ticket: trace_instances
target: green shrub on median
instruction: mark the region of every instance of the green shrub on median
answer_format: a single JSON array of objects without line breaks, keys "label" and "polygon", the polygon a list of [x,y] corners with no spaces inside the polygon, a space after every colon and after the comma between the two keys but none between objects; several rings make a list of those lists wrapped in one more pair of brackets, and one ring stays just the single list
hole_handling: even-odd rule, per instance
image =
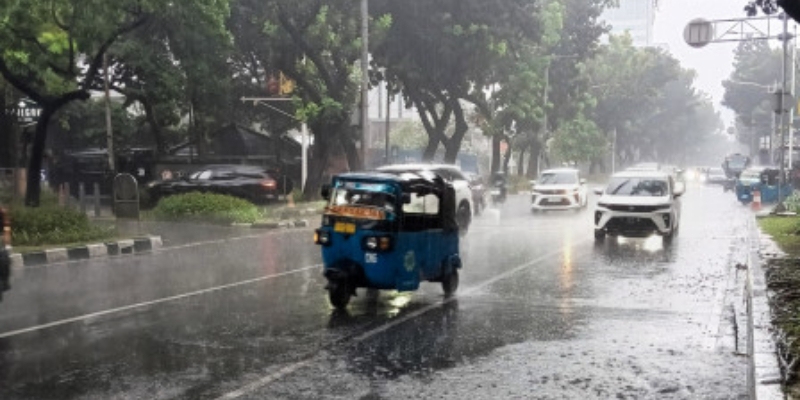
[{"label": "green shrub on median", "polygon": [[111,236],[111,231],[91,224],[88,217],[84,214],[77,211],[61,207],[56,204],[44,204],[39,207],[33,208],[16,205],[11,207],[10,216],[12,227],[12,246],[23,246],[60,245],[106,239]]},{"label": "green shrub on median", "polygon": [[254,223],[260,219],[261,215],[256,206],[250,202],[231,196],[208,193],[194,192],[162,198],[153,210],[153,215],[156,219],[167,220],[186,220],[217,223]]}]

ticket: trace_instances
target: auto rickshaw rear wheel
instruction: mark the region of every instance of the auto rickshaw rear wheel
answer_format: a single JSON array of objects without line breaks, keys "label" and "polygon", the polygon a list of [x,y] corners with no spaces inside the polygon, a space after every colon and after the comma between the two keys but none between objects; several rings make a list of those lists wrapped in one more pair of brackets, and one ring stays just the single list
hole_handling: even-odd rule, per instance
[{"label": "auto rickshaw rear wheel", "polygon": [[445,274],[442,280],[442,286],[445,296],[452,296],[457,290],[459,283],[459,275],[457,269],[453,268],[450,272]]},{"label": "auto rickshaw rear wheel", "polygon": [[350,300],[351,295],[351,291],[347,282],[331,282],[328,289],[329,299],[330,303],[337,309],[341,309],[345,308],[348,304]]}]

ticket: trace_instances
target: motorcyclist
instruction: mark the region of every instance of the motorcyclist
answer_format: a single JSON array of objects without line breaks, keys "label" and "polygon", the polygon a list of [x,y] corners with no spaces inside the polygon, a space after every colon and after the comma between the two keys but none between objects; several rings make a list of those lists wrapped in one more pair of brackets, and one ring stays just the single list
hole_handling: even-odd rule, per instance
[{"label": "motorcyclist", "polygon": [[0,300],[2,300],[3,291],[4,292],[10,289],[10,268],[11,270],[10,250],[8,246],[10,246],[10,237],[11,233],[8,216],[6,210],[0,207],[0,226],[2,229],[2,235],[0,238]]},{"label": "motorcyclist", "polygon": [[505,201],[507,193],[507,177],[503,171],[498,171],[493,174],[491,181],[492,183],[492,188],[499,191],[499,196],[492,195],[493,200],[501,202]]}]

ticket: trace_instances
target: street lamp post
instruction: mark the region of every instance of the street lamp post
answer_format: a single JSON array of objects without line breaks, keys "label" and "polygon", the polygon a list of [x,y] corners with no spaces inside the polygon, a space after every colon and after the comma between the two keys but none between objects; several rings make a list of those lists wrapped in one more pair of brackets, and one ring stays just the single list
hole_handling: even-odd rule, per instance
[{"label": "street lamp post", "polygon": [[361,39],[362,43],[361,62],[361,149],[360,147],[362,168],[364,170],[367,166],[366,160],[367,154],[366,147],[369,134],[369,101],[368,97],[369,93],[369,47],[368,43],[369,35],[368,21],[369,17],[368,6],[368,0],[361,0]]}]

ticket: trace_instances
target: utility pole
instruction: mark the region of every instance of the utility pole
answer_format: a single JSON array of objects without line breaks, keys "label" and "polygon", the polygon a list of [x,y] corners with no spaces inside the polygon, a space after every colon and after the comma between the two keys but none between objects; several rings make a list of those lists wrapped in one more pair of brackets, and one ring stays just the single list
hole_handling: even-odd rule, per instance
[{"label": "utility pole", "polygon": [[612,165],[612,174],[616,172],[616,151],[617,133],[617,129],[616,126],[613,130],[612,135],[612,157],[611,161]]},{"label": "utility pole", "polygon": [[390,122],[391,114],[391,103],[392,97],[389,91],[389,84],[387,80],[386,86],[387,84],[386,109],[385,132],[385,164],[392,164],[390,149],[390,136],[391,120]]},{"label": "utility pole", "polygon": [[108,164],[110,171],[114,172],[116,171],[115,164],[113,132],[111,113],[110,88],[109,87],[109,77],[108,58],[106,54],[103,55],[104,75],[104,82],[106,113],[107,144],[108,160]]},{"label": "utility pole", "polygon": [[362,43],[361,64],[361,144],[360,153],[362,169],[366,169],[367,165],[366,159],[367,153],[366,149],[369,132],[369,101],[368,97],[369,91],[369,50],[368,39],[369,33],[368,22],[369,24],[368,0],[361,0],[361,39]]},{"label": "utility pole", "polygon": [[[793,167],[794,139],[794,128],[795,106],[794,104],[789,109],[788,123],[789,135],[789,156],[788,165],[791,173]],[[790,63],[791,67],[790,92],[792,99],[796,99],[795,95],[796,75],[796,54],[797,52],[796,45],[792,45],[792,54]],[[797,38],[797,27],[795,24],[793,38]]]}]

